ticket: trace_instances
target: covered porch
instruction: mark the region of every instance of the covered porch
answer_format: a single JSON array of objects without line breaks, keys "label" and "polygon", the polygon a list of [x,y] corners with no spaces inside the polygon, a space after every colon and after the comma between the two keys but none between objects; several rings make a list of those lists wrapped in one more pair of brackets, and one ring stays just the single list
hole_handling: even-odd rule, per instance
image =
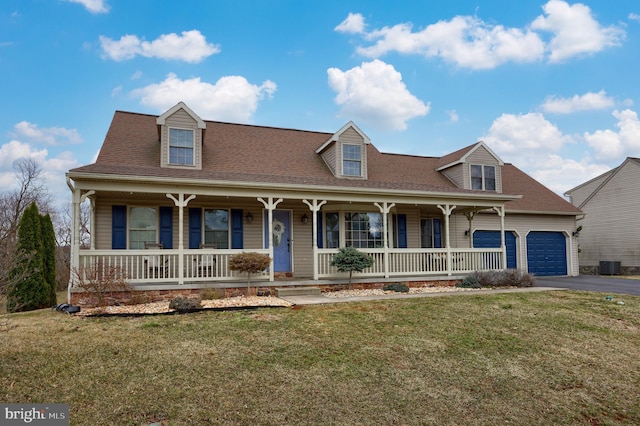
[{"label": "covered porch", "polygon": [[[386,191],[373,195],[370,190],[347,189],[343,192],[301,191],[276,191],[266,188],[192,187],[173,185],[173,192],[166,192],[167,186],[135,184],[125,190],[103,182],[68,181],[73,197],[73,225],[72,267],[78,274],[91,268],[118,269],[131,286],[158,286],[169,289],[190,286],[234,287],[247,280],[246,275],[229,269],[229,257],[242,252],[256,252],[269,255],[272,259],[271,268],[251,279],[255,283],[273,283],[282,278],[313,281],[342,280],[348,277],[330,264],[339,247],[351,245],[374,257],[374,264],[356,277],[372,280],[407,279],[413,277],[431,278],[461,276],[475,271],[500,270],[507,266],[504,233],[504,204],[515,197],[501,194],[455,193],[449,195]],[[465,237],[475,213],[488,211],[496,217],[502,237],[501,246],[494,248],[474,248],[472,239]],[[213,210],[224,213],[227,229],[222,231],[222,243],[211,244],[206,229],[194,226],[194,218]],[[131,216],[135,208],[144,208],[152,217],[143,247],[133,247],[135,225]],[[80,205],[86,202],[90,207],[90,240],[83,244],[81,236]],[[116,206],[121,207],[127,216],[121,231],[115,228]],[[125,244],[115,248],[116,232],[123,232]],[[283,269],[278,263],[283,256],[288,263]],[[72,278],[69,289],[76,286]],[[453,227],[451,218],[458,218]]]}]

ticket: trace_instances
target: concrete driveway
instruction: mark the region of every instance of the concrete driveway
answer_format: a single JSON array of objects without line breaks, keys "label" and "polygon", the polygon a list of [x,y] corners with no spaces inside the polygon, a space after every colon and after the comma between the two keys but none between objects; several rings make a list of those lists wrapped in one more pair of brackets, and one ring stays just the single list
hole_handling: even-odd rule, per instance
[{"label": "concrete driveway", "polygon": [[536,282],[535,287],[544,287],[565,288],[575,290],[595,291],[599,292],[620,294],[635,295],[640,296],[640,280],[636,279],[625,279],[613,277],[590,275],[581,275],[577,277],[536,277]]}]

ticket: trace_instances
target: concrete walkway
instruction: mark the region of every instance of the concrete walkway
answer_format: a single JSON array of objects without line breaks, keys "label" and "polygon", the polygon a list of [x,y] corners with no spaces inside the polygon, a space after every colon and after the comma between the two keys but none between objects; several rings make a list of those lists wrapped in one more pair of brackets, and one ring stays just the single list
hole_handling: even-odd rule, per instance
[{"label": "concrete walkway", "polygon": [[475,294],[473,295],[488,294],[511,293],[534,292],[557,290],[566,290],[562,288],[537,286],[535,287],[501,289],[485,289],[465,291],[455,291],[431,292],[408,294],[402,293],[365,296],[343,297],[329,297],[322,295],[281,296],[280,298],[285,300],[295,305],[333,304],[334,303],[359,302],[381,300],[432,297],[462,295]]}]

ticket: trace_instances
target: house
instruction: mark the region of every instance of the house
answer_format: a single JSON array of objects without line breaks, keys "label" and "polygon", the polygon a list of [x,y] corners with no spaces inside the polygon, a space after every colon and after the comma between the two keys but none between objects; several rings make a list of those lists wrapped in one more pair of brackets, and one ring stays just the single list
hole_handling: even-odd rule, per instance
[{"label": "house", "polygon": [[579,218],[579,223],[580,269],[582,273],[629,274],[640,274],[640,227],[638,223],[637,213],[640,209],[640,158],[627,158],[621,165],[566,192],[571,202],[585,213],[584,218]]},{"label": "house", "polygon": [[[357,125],[351,121],[334,133],[328,133],[206,121],[181,102],[159,116],[116,111],[96,162],[67,172],[75,219],[71,266],[78,272],[96,265],[116,266],[126,273],[129,284],[140,290],[175,290],[241,287],[244,277],[228,269],[229,256],[246,250],[270,254],[273,266],[255,281],[261,286],[325,283],[346,277],[330,265],[333,254],[342,246],[354,246],[374,257],[374,265],[357,276],[365,282],[450,280],[476,270],[515,268],[541,275],[574,275],[578,273],[577,252],[573,234],[580,210],[512,165],[506,164],[482,141],[440,158],[380,153]],[[89,249],[79,249],[79,205],[88,198],[91,206],[91,241]],[[71,280],[70,293],[78,291]]]}]

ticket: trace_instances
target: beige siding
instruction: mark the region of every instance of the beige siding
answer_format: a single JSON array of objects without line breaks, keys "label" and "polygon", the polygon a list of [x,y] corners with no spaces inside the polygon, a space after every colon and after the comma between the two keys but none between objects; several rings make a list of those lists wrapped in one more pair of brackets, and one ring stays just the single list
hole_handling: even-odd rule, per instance
[{"label": "beige siding", "polygon": [[[202,168],[202,130],[197,128],[197,122],[185,111],[180,109],[166,119],[165,125],[161,127],[161,167],[186,167],[200,169]],[[168,130],[170,127],[184,129],[194,129],[194,166],[177,166],[168,164]]]},{"label": "beige siding", "polygon": [[442,173],[457,186],[460,188],[465,188],[465,170],[469,169],[463,164],[458,164],[443,171]]},{"label": "beige siding", "polygon": [[640,267],[640,226],[638,226],[638,212],[640,208],[640,166],[631,160],[622,165],[615,175],[590,199],[585,203],[582,209],[586,214],[583,220],[578,222],[583,228],[578,239],[581,249],[580,258],[582,266],[597,266],[601,260],[621,261],[622,266],[631,266]]},{"label": "beige siding", "polygon": [[[339,142],[340,142],[337,155],[337,169],[341,175],[342,173],[342,144],[360,145],[362,165],[361,163],[362,171],[362,178],[367,178],[367,153],[363,138],[354,128],[350,127],[341,134],[339,138]],[[354,178],[351,175],[350,178]]]},{"label": "beige siding", "polygon": [[334,143],[322,153],[322,157],[325,162],[335,176],[339,175],[338,174],[337,144]]},{"label": "beige siding", "polygon": [[502,193],[501,167],[498,160],[487,150],[481,146],[468,156],[466,160],[467,165],[465,172],[465,188],[471,188],[470,175],[469,165],[486,165],[495,166],[496,176],[496,192]]}]

